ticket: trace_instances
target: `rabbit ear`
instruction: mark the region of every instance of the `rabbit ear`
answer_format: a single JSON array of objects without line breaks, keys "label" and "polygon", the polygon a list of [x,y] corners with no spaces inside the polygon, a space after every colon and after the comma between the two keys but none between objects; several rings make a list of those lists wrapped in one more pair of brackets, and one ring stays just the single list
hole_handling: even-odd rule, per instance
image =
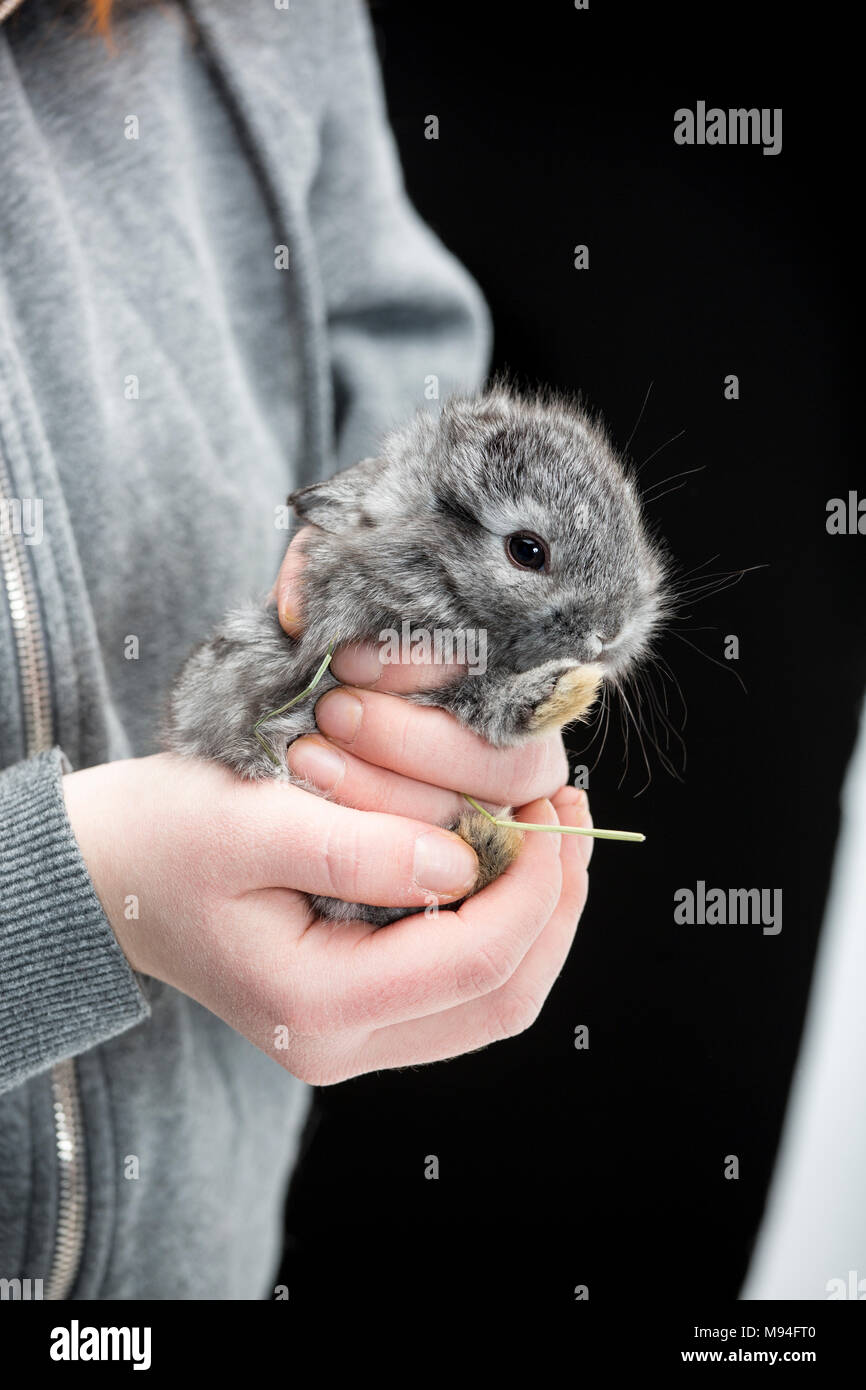
[{"label": "rabbit ear", "polygon": [[370,457],[337,473],[330,478],[304,487],[291,494],[287,499],[298,517],[329,532],[340,532],[365,523],[371,524],[372,520],[364,510],[368,490],[379,478],[386,463],[382,458]]}]

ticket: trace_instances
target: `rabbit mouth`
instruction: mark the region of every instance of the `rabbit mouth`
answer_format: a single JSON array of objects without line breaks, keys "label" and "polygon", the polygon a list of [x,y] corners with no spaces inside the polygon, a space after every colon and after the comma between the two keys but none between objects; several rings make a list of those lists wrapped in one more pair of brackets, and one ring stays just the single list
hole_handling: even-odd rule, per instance
[{"label": "rabbit mouth", "polygon": [[533,734],[545,733],[561,728],[565,725],[585,718],[600,693],[604,674],[602,668],[595,663],[570,667],[557,678],[552,691],[536,708],[528,726]]}]

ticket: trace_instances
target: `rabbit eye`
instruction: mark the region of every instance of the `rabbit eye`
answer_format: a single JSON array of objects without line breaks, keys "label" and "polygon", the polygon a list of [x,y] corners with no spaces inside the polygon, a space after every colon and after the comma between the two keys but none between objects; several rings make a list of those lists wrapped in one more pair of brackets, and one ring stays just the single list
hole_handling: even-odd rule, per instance
[{"label": "rabbit eye", "polygon": [[549,549],[545,541],[533,533],[527,532],[518,532],[507,537],[505,541],[506,554],[510,562],[516,567],[523,570],[544,571],[549,568]]}]

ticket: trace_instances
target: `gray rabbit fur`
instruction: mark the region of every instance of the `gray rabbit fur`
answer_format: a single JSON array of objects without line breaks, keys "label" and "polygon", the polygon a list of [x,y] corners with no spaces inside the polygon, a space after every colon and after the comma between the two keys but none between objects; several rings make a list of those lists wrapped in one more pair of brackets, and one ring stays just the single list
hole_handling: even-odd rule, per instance
[{"label": "gray rabbit fur", "polygon": [[[307,687],[333,640],[380,642],[388,631],[418,631],[486,632],[487,670],[470,670],[447,687],[406,698],[443,708],[496,747],[514,746],[586,715],[605,680],[613,682],[649,652],[651,638],[666,611],[668,566],[661,545],[648,532],[634,482],[600,426],[577,401],[549,392],[521,396],[501,382],[477,396],[451,396],[437,418],[424,411],[385,437],[380,453],[290,496],[297,517],[311,525],[302,590],[303,634],[297,641],[284,635],[275,606],[255,605],[230,612],[182,668],[171,691],[163,744],[178,754],[218,760],[246,779],[291,778],[284,761],[287,744],[315,730],[314,706],[320,695],[338,683],[328,670],[314,693],[262,727],[280,765],[273,764],[253,733],[255,723]],[[480,856],[476,892],[512,862],[520,836],[497,828],[469,806],[454,828]],[[409,912],[312,896],[312,910],[328,918],[386,924]],[[520,568],[519,559],[544,568]]]}]

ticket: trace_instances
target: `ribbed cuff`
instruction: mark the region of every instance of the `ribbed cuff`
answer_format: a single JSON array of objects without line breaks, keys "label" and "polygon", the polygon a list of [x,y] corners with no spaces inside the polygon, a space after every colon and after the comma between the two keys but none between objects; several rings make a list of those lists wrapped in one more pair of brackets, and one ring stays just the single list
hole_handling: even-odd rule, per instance
[{"label": "ribbed cuff", "polygon": [[128,1029],[149,1015],[149,1006],[105,916],[77,844],[66,811],[61,779],[70,764],[58,747],[0,772],[0,1091],[11,1089],[63,1059],[74,1056]]}]

